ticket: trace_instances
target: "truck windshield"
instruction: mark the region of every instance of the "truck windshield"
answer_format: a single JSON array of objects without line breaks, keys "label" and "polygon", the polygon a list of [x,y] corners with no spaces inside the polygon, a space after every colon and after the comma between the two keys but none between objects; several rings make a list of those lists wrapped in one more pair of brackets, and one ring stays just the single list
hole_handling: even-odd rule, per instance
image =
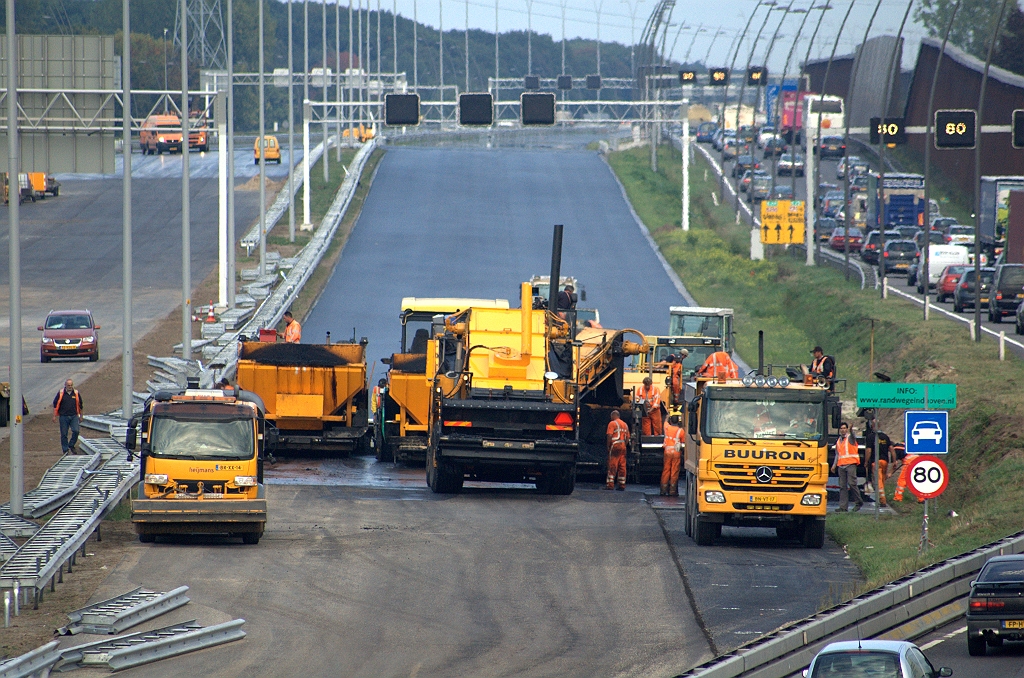
[{"label": "truck windshield", "polygon": [[779,439],[815,440],[821,436],[823,428],[823,408],[821,402],[790,402],[769,398],[753,400],[723,400],[712,398],[707,401],[706,436],[714,438]]},{"label": "truck windshield", "polygon": [[677,336],[721,337],[723,318],[719,316],[697,315],[671,315],[670,335]]},{"label": "truck windshield", "polygon": [[221,419],[175,418],[159,416],[153,418],[149,454],[155,457],[176,459],[207,460],[251,459],[255,454],[253,419]]}]

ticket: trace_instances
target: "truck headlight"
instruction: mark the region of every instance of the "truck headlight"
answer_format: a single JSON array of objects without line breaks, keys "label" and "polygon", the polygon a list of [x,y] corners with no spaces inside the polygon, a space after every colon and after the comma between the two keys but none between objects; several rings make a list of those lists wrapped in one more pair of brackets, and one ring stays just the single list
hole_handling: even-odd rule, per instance
[{"label": "truck headlight", "polygon": [[808,506],[820,506],[822,498],[820,494],[807,494],[803,496],[801,501],[801,505]]},{"label": "truck headlight", "polygon": [[163,143],[165,142],[165,138],[163,136],[159,137],[159,143]]},{"label": "truck headlight", "polygon": [[234,485],[241,487],[252,487],[257,485],[257,478],[253,476],[236,476],[234,479]]},{"label": "truck headlight", "polygon": [[725,503],[726,499],[723,492],[714,490],[705,492],[705,501],[709,503]]},{"label": "truck headlight", "polygon": [[145,474],[145,484],[159,485],[163,485],[168,483],[168,474]]}]

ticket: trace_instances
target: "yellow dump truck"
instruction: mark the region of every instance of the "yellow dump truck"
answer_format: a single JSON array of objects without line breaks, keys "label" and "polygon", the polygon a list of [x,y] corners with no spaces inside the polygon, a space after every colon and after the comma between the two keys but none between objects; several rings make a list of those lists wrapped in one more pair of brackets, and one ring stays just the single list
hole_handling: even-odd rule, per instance
[{"label": "yellow dump truck", "polygon": [[800,539],[807,548],[820,548],[824,543],[828,469],[827,446],[829,424],[838,429],[841,410],[838,398],[812,379],[792,383],[787,376],[777,377],[761,369],[757,375],[736,379],[699,378],[686,384],[685,453],[686,532],[699,545],[711,545],[721,534],[722,525],[745,527],[774,527],[781,539]]},{"label": "yellow dump truck", "polygon": [[208,390],[188,389],[178,392],[158,392],[146,402],[143,413],[129,423],[126,445],[129,450],[135,450],[141,429],[140,461],[141,475],[137,490],[133,493],[131,519],[141,542],[152,542],[160,534],[223,534],[241,537],[245,544],[257,544],[263,533],[267,516],[267,506],[263,475],[264,454],[268,444],[263,403],[255,394],[237,390]]},{"label": "yellow dump truck", "polygon": [[368,450],[368,404],[366,381],[366,339],[357,343],[301,344],[258,342],[242,342],[237,368],[237,383],[240,388],[256,393],[266,405],[266,418],[277,429],[278,439],[277,449],[281,451],[328,451],[346,453]]},{"label": "yellow dump truck", "polygon": [[428,340],[443,329],[444,317],[471,307],[484,308],[509,309],[509,301],[502,299],[406,298],[402,300],[399,318],[401,325],[401,337],[400,352],[380,360],[389,367],[384,388],[379,394],[374,405],[374,446],[378,460],[412,463],[423,463],[426,456],[433,375],[427,373]]},{"label": "yellow dump truck", "polygon": [[548,310],[534,310],[530,283],[521,285],[521,309],[470,308],[444,318],[443,329],[428,340],[427,374],[431,376],[431,404],[428,423],[429,436],[426,463],[427,483],[435,493],[460,492],[465,479],[501,482],[534,482],[542,493],[571,494],[575,486],[578,443],[577,435],[579,414],[572,345],[566,322]]}]

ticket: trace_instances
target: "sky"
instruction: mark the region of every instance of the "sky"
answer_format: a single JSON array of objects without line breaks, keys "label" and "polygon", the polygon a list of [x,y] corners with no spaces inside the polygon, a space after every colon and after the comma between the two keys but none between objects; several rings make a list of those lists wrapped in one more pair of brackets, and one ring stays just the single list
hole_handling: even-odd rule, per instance
[{"label": "sky", "polygon": [[[600,24],[600,38],[627,44],[639,40],[646,22],[657,3],[653,0],[497,0],[499,31],[526,30],[530,21],[536,34],[550,34],[556,41],[562,38],[562,8],[565,7],[565,34],[567,38],[596,39]],[[673,14],[666,48],[675,47],[672,57],[681,61],[692,43],[691,61],[702,60],[710,52],[710,65],[727,65],[731,58],[730,45],[743,30],[751,13],[758,5],[758,0],[717,0],[713,2],[684,2],[679,0]],[[396,9],[399,15],[410,18],[415,14],[420,22],[437,28],[443,15],[444,30],[465,28],[468,7],[468,26],[494,32],[496,0],[460,0],[361,0],[376,11],[378,1],[382,10]],[[768,60],[769,71],[780,73],[804,15],[773,10],[758,45],[757,54],[763,55],[780,18],[784,17],[778,40]],[[861,42],[878,0],[854,0],[854,8],[839,40],[837,55],[849,53]],[[849,4],[848,0],[828,0],[833,6],[826,13],[811,53],[812,58],[828,58]],[[898,30],[907,6],[906,0],[882,0],[869,36],[893,34]],[[905,28],[904,67],[913,67],[924,28],[914,22],[912,9]],[[811,10],[790,68],[803,59],[820,10]],[[745,63],[754,37],[765,20],[766,7],[761,6],[757,11],[740,53],[739,63]],[[793,0],[793,9],[824,5],[827,0]],[[347,8],[347,0],[341,0],[343,8]],[[785,0],[780,0],[779,7],[786,6]]]}]

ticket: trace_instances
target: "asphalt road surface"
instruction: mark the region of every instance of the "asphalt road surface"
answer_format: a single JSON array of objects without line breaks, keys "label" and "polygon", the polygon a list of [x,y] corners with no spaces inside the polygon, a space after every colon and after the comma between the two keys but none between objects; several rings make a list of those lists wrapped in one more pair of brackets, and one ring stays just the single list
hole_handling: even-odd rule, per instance
[{"label": "asphalt road surface", "polygon": [[[98,368],[98,364],[80,360],[39,363],[40,334],[37,329],[50,309],[89,308],[100,327],[100,363],[121,355],[123,333],[121,284],[122,268],[121,226],[122,180],[108,178],[96,180],[64,180],[59,196],[20,206],[21,237],[24,385],[29,411],[38,412],[47,407],[66,377],[80,381]],[[133,176],[133,275],[134,279],[133,332],[136,340],[181,303],[181,180],[168,178],[138,179]],[[199,284],[217,264],[218,185],[216,179],[198,179],[191,182],[191,272],[193,284]],[[0,210],[0,346],[0,366],[9,364],[8,211]],[[237,192],[235,196],[239,238],[258,213],[258,192]],[[89,408],[88,395],[83,393],[87,412]]]},{"label": "asphalt road surface", "polygon": [[1007,642],[1001,647],[989,648],[985,657],[971,657],[967,651],[966,628],[966,620],[961,618],[916,641],[936,668],[944,666],[953,669],[953,675],[957,678],[1024,678],[1024,643],[1015,643]]}]

